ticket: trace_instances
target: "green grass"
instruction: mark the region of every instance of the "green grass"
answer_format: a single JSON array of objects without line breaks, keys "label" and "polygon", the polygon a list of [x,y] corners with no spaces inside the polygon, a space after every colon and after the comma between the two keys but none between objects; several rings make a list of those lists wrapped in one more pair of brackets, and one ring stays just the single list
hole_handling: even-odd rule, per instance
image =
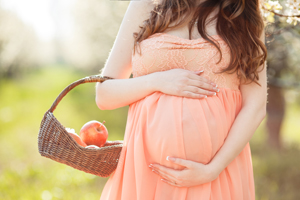
[{"label": "green grass", "polygon": [[[16,80],[0,80],[0,179],[0,199],[11,200],[31,200],[40,199],[45,200],[56,199],[71,200],[75,199],[86,200],[99,199],[104,185],[107,179],[88,174],[40,156],[38,152],[37,139],[40,123],[44,114],[50,107],[60,92],[72,82],[89,75],[65,66],[49,66],[29,73]],[[298,161],[299,153],[300,136],[299,131],[300,107],[296,104],[288,104],[284,124],[282,129],[285,148],[283,152],[277,153],[267,148],[265,144],[266,135],[264,129],[264,120],[251,141],[257,200],[292,200],[300,199],[298,189],[300,177],[299,167],[300,161]],[[66,95],[53,113],[63,125],[74,129],[78,133],[83,124],[91,120],[106,121],[106,125],[109,131],[109,140],[122,140],[124,133],[128,108],[126,107],[109,111],[100,111],[95,102],[95,83],[87,83],[77,87]]]},{"label": "green grass", "polygon": [[[1,80],[0,85],[0,168],[1,175],[0,178],[0,199],[20,199],[24,200],[45,199],[99,199],[102,190],[107,178],[103,178],[99,177],[79,171],[41,156],[38,151],[37,139],[40,123],[44,114],[51,106],[58,94],[68,85],[74,81],[89,75],[72,70],[62,66],[56,66],[42,69],[33,73],[27,74],[24,78],[17,80]],[[77,87],[68,93],[59,104],[54,112],[54,114],[63,125],[74,129],[78,133],[83,124],[91,120],[106,121],[106,125],[109,131],[109,135],[108,140],[122,140],[125,128],[127,111],[126,107],[110,111],[103,111],[99,110],[95,103],[95,83],[87,83]]]}]

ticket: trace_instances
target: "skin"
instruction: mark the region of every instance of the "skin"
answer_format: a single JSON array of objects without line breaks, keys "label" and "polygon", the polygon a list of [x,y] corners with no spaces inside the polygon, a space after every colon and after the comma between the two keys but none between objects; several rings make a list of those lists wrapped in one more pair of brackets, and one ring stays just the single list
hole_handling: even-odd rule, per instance
[{"label": "skin", "polygon": [[[209,92],[218,92],[217,88],[214,89],[215,84],[201,76],[201,72],[193,72],[188,70],[178,69],[152,73],[147,75],[134,78],[129,78],[131,74],[131,55],[134,43],[132,33],[139,31],[139,26],[148,17],[153,5],[147,0],[141,1],[131,1],[125,15],[114,44],[101,75],[109,76],[117,80],[108,80],[102,83],[96,83],[96,102],[98,107],[103,110],[108,110],[126,106],[147,96],[156,91],[162,92],[166,94],[191,98],[204,98],[204,95],[214,95]],[[224,144],[212,160],[206,165],[177,157],[173,162],[170,158],[169,161],[186,167],[182,170],[177,170],[155,163],[149,163],[149,170],[156,174],[168,184],[178,187],[189,187],[201,184],[215,180],[218,176],[239,154],[250,140],[255,131],[264,118],[266,113],[267,88],[266,71],[266,66],[259,74],[259,78],[258,82],[262,85],[261,87],[255,83],[240,86],[243,101],[241,110],[231,128],[228,136]],[[264,31],[260,39],[264,42]]]}]

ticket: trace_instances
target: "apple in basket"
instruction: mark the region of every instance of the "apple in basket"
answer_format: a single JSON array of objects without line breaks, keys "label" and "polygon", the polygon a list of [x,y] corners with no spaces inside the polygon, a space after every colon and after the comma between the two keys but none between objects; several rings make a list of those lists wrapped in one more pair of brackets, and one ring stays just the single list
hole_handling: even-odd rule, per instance
[{"label": "apple in basket", "polygon": [[89,145],[84,148],[94,148],[96,149],[101,148],[95,145]]},{"label": "apple in basket", "polygon": [[99,147],[102,147],[106,142],[108,137],[108,133],[107,129],[104,125],[104,124],[95,120],[93,120],[88,122],[83,125],[80,131],[80,136],[83,141],[84,142],[88,145],[95,145]]},{"label": "apple in basket", "polygon": [[81,138],[76,134],[74,129],[66,128],[66,130],[69,134],[80,146],[85,147],[87,146],[85,142],[83,142]]}]

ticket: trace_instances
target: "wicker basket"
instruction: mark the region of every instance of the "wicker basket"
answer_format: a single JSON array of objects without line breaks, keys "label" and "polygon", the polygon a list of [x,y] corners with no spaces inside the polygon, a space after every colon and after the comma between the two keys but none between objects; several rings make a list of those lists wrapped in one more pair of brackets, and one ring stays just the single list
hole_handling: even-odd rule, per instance
[{"label": "wicker basket", "polygon": [[95,75],[93,76],[89,76],[74,82],[65,88],[56,99],[49,110],[45,113],[41,123],[38,138],[38,143],[39,153],[43,156],[72,167],[79,170],[102,177],[107,177],[117,168],[118,161],[123,145],[123,141],[109,141],[102,147],[98,149],[85,148],[79,145],[69,134],[61,123],[57,120],[53,114],[53,112],[60,101],[67,93],[79,84],[91,82],[102,82],[111,78],[104,76]]}]

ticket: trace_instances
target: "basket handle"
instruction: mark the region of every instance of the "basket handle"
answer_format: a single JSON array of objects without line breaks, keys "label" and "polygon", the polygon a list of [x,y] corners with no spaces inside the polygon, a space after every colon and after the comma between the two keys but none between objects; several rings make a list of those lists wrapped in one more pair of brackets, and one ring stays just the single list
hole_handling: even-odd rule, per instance
[{"label": "basket handle", "polygon": [[84,78],[78,80],[72,83],[63,90],[58,96],[54,102],[49,110],[52,114],[56,108],[58,104],[67,93],[75,87],[79,85],[84,83],[95,82],[101,82],[99,83],[105,82],[103,81],[110,79],[114,79],[112,78],[107,76],[95,75],[91,75],[93,76],[88,76]]}]

